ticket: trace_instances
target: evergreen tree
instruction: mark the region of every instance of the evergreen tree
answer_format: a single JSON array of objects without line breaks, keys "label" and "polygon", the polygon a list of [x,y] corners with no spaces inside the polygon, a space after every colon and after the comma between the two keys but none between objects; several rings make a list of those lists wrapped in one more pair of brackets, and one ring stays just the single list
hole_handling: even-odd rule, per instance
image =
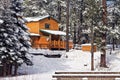
[{"label": "evergreen tree", "polygon": [[0,31],[0,60],[4,67],[7,67],[7,65],[11,65],[13,66],[14,64],[15,68],[14,74],[18,73],[17,72],[17,69],[18,65],[23,64],[21,63],[25,63],[29,65],[32,65],[32,63],[27,57],[28,50],[30,47],[30,38],[27,36],[29,35],[27,31],[28,31],[27,27],[24,24],[24,19],[23,21],[21,13],[23,9],[22,4],[22,0],[11,0],[11,4],[10,8],[4,9],[2,18],[3,22],[0,27],[1,28]]},{"label": "evergreen tree", "polygon": [[119,24],[120,18],[119,20],[120,14],[119,16],[120,12],[119,5],[118,6],[119,2],[117,1],[112,1],[110,6],[109,4],[108,6],[108,10],[107,8],[108,12],[108,21],[109,29],[109,33],[107,37],[109,38],[106,38],[110,41],[109,42],[113,44],[112,50],[113,49],[114,51],[115,47],[115,42],[117,44],[118,41],[120,36],[120,28]]},{"label": "evergreen tree", "polygon": [[51,1],[47,0],[24,0],[24,4],[25,8],[24,16],[31,17],[37,16],[41,16],[48,15],[47,10],[46,12],[46,7],[49,3]]}]

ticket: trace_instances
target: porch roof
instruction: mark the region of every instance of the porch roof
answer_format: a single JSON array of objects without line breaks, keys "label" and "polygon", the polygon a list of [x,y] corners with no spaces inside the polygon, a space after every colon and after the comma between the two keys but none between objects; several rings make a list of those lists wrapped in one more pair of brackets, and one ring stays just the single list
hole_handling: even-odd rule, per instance
[{"label": "porch roof", "polygon": [[39,31],[44,32],[49,34],[58,35],[65,36],[66,34],[66,33],[62,31],[52,30],[48,30],[42,29]]}]

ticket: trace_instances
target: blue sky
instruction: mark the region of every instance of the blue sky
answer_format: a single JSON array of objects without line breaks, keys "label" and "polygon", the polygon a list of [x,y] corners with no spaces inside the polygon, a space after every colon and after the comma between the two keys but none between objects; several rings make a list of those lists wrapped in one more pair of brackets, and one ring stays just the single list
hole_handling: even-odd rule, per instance
[{"label": "blue sky", "polygon": [[108,5],[112,4],[114,0],[112,1],[107,1],[107,5]]}]

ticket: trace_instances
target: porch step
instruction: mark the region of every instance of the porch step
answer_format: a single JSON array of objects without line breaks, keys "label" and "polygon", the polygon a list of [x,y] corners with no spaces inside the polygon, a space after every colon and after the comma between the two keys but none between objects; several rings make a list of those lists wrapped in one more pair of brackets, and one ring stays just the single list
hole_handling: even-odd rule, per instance
[{"label": "porch step", "polygon": [[54,73],[53,78],[57,78],[57,80],[120,80],[120,72],[55,72],[55,75]]}]

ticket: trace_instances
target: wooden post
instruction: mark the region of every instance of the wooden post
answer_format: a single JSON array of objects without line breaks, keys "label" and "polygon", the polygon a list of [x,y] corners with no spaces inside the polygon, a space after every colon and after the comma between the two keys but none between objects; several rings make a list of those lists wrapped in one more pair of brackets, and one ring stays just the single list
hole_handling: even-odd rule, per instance
[{"label": "wooden post", "polygon": [[54,49],[55,47],[55,40],[53,40],[53,44],[54,42],[53,47]]},{"label": "wooden post", "polygon": [[64,40],[63,44],[64,50],[65,48],[65,42]]},{"label": "wooden post", "polygon": [[49,36],[49,43],[48,41],[49,45],[48,43],[49,47],[48,45],[49,49],[51,49],[51,44],[52,46],[51,39],[51,33]]},{"label": "wooden post", "polygon": [[59,35],[58,45],[58,49],[59,51],[61,46],[60,45],[60,37]]}]

